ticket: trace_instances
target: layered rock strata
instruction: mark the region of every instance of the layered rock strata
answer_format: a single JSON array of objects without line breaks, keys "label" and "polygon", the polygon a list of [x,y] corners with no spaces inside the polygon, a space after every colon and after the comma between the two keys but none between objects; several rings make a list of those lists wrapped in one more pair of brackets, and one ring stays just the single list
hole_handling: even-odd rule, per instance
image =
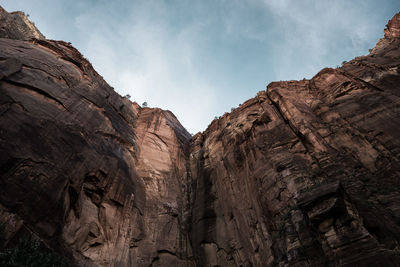
[{"label": "layered rock strata", "polygon": [[34,235],[42,240],[45,245],[63,254],[71,265],[86,266],[365,266],[370,265],[399,266],[400,218],[400,94],[400,13],[388,22],[385,35],[369,55],[355,58],[336,69],[323,69],[310,80],[271,83],[267,89],[210,124],[206,131],[191,137],[171,112],[155,108],[144,108],[118,95],[94,70],[88,61],[68,43],[44,39],[40,36],[24,35],[7,19],[0,41],[0,220],[6,223],[6,246],[12,246],[20,236]]},{"label": "layered rock strata", "polygon": [[94,266],[117,266],[182,265],[191,254],[187,231],[184,226],[183,212],[186,171],[187,145],[191,137],[171,112],[158,109],[142,108],[117,94],[94,70],[89,62],[75,49],[66,42],[36,39],[27,41],[0,38],[0,127],[1,131],[0,146],[0,197],[2,220],[7,222],[7,240],[11,243],[22,235],[33,233],[41,238],[47,246],[57,248],[77,265]]}]

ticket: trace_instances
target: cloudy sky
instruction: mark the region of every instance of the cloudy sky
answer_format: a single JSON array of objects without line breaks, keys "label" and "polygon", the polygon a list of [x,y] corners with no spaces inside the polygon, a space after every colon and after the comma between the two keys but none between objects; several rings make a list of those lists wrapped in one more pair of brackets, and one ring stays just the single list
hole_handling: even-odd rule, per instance
[{"label": "cloudy sky", "polygon": [[131,100],[141,103],[147,101],[150,107],[158,107],[171,110],[190,133],[204,130],[214,117],[220,115],[255,95],[271,81],[310,78],[324,67],[335,67],[342,62],[367,53],[383,35],[383,30],[388,20],[400,10],[399,0],[206,0],[82,0],[78,1],[64,0],[0,0],[0,4],[8,11],[20,10],[26,12],[47,38],[71,42],[93,64],[95,68],[116,91],[122,95],[131,94]]}]

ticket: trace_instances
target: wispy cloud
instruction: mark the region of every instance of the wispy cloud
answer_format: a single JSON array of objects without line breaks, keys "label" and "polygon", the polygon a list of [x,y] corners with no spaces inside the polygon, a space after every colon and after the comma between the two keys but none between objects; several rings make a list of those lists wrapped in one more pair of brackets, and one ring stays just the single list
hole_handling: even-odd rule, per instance
[{"label": "wispy cloud", "polygon": [[338,0],[329,1],[313,0],[298,1],[294,0],[212,0],[192,1],[178,0],[116,1],[92,0],[73,2],[66,0],[4,0],[3,4],[7,10],[22,10],[29,13],[46,37],[71,41],[93,64],[95,68],[121,95],[130,94],[132,99],[140,104],[146,101],[152,106],[171,110],[191,133],[204,130],[214,117],[220,115],[264,89],[269,81],[310,78],[320,69],[327,66],[335,67],[343,61],[367,52],[381,36],[385,23],[400,7],[398,0],[356,0],[352,1]]},{"label": "wispy cloud", "polygon": [[382,19],[383,8],[377,10],[376,7],[385,6],[384,2],[380,4],[375,1],[346,1],[342,0],[330,1],[320,1],[314,0],[302,1],[276,0],[264,0],[264,7],[272,12],[284,39],[278,45],[277,49],[287,54],[281,57],[282,61],[277,63],[278,71],[277,76],[286,79],[290,76],[297,80],[303,77],[310,77],[323,67],[327,66],[332,67],[339,65],[342,60],[348,60],[349,54],[354,56],[368,53],[369,48],[377,41],[378,36],[382,34],[384,24],[387,18]]},{"label": "wispy cloud", "polygon": [[[162,2],[149,1],[145,4],[128,6],[129,10],[128,15],[122,19],[117,17],[100,16],[98,11],[79,15],[75,20],[76,28],[88,39],[84,44],[84,52],[110,84],[112,84],[121,95],[130,94],[133,100],[140,104],[146,100],[151,106],[172,110],[188,130],[194,132],[205,128],[211,120],[211,116],[204,116],[204,112],[210,112],[216,104],[215,88],[207,83],[207,79],[197,72],[193,57],[198,56],[195,50],[198,37],[205,26],[201,21],[194,21],[185,25],[174,25],[167,6]],[[100,23],[101,27],[93,29],[98,20],[105,21],[105,26]]]}]

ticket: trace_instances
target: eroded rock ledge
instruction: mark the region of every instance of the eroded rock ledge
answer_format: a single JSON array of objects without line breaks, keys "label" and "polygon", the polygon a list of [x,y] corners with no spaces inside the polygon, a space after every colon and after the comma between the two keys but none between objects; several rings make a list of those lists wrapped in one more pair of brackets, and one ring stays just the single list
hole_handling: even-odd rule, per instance
[{"label": "eroded rock ledge", "polygon": [[[206,131],[191,137],[171,112],[153,108],[143,108],[118,95],[102,78],[82,55],[68,43],[45,39],[36,28],[20,24],[17,28],[1,8],[0,70],[0,222],[6,222],[6,246],[12,246],[20,236],[35,235],[47,246],[63,254],[72,265],[89,266],[363,266],[371,265],[399,266],[400,218],[400,94],[400,14],[395,15],[388,24],[384,36],[369,55],[356,58],[337,69],[324,69],[310,80],[271,83],[268,88],[233,111],[212,122]],[[28,20],[20,13],[18,23]]]}]

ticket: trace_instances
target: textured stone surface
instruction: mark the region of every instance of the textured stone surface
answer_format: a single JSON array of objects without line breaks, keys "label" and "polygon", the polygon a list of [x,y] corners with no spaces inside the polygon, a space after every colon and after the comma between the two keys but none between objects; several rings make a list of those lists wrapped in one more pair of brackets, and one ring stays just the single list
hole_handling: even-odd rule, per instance
[{"label": "textured stone surface", "polygon": [[0,152],[0,187],[1,219],[7,222],[7,239],[11,243],[21,235],[36,234],[49,246],[57,249],[80,265],[125,266],[176,265],[191,264],[186,261],[191,252],[183,215],[186,169],[187,145],[191,137],[170,112],[157,109],[142,108],[117,94],[93,69],[89,62],[84,59],[79,52],[67,43],[47,40],[24,41],[0,38]]},{"label": "textured stone surface", "polygon": [[10,23],[0,24],[8,33],[0,38],[0,222],[6,222],[6,246],[12,246],[20,236],[34,235],[69,259],[71,265],[90,266],[399,266],[400,218],[400,63],[399,14],[388,23],[384,36],[369,55],[355,58],[337,69],[324,69],[310,80],[271,83],[267,89],[210,124],[206,131],[191,137],[171,112],[155,108],[143,108],[118,95],[94,70],[88,61],[67,42],[31,38],[31,33],[23,34]]},{"label": "textured stone surface", "polygon": [[385,38],[399,38],[400,36],[400,14],[396,14],[391,20],[390,19],[387,25],[386,24],[386,29],[384,30],[385,36]]},{"label": "textured stone surface", "polygon": [[45,38],[41,32],[37,29],[33,22],[29,21],[28,17],[23,12],[19,11],[9,13],[0,6],[0,38],[8,38],[22,40],[28,40],[34,38],[39,39],[43,39]]},{"label": "textured stone surface", "polygon": [[400,220],[399,216],[400,138],[400,79],[399,71],[400,61],[399,39],[395,34],[399,28],[397,14],[387,26],[391,34],[380,40],[370,55],[356,58],[338,69],[324,69],[310,80],[271,83],[266,91],[247,101],[232,112],[213,122],[204,133],[194,136],[191,147],[191,170],[193,178],[192,209],[192,246],[199,265],[222,266],[266,266],[270,265],[315,266],[335,265],[340,266],[363,266],[374,264],[389,266],[399,266]]}]

